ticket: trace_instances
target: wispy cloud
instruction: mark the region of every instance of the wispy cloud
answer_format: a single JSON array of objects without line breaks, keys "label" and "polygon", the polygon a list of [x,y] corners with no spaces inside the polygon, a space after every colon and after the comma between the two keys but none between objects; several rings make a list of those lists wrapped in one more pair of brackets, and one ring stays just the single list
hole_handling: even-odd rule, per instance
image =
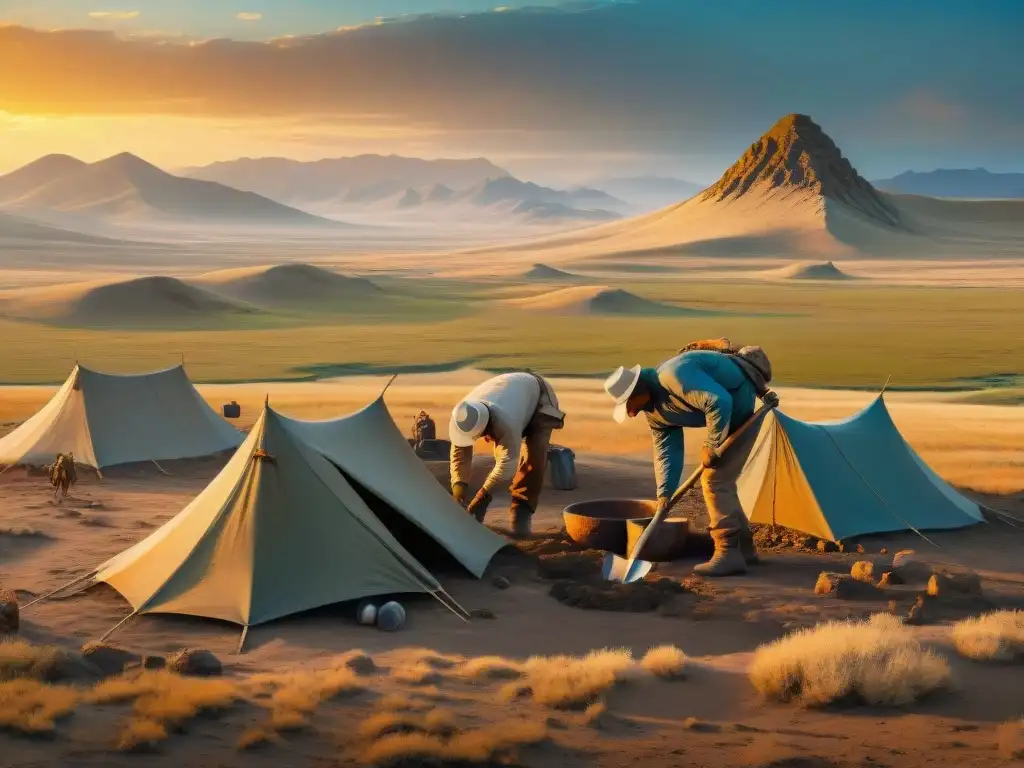
[{"label": "wispy cloud", "polygon": [[236,19],[243,21],[250,22],[254,22],[262,20],[263,16],[262,13],[246,12],[240,12],[236,14]]},{"label": "wispy cloud", "polygon": [[137,18],[142,14],[138,11],[93,11],[88,14],[91,18],[103,20],[109,20],[120,21],[133,20]]}]

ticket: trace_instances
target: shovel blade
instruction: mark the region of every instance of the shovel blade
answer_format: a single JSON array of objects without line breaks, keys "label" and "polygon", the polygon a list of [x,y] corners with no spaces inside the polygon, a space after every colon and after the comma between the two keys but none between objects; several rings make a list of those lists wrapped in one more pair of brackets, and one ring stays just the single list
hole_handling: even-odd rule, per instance
[{"label": "shovel blade", "polygon": [[602,574],[605,580],[623,584],[629,584],[643,579],[650,571],[653,563],[640,559],[632,559],[620,557],[612,553],[607,553],[602,564]]}]

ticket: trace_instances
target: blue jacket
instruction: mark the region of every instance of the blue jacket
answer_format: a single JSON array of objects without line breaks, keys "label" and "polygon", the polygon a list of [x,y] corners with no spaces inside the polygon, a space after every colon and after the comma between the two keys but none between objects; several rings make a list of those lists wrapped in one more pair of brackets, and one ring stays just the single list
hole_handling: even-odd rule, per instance
[{"label": "blue jacket", "polygon": [[707,426],[706,444],[713,449],[718,449],[734,428],[746,421],[755,412],[756,388],[737,363],[728,356],[719,352],[698,350],[684,353],[665,362],[656,368],[644,368],[640,374],[652,393],[651,410],[646,413],[654,444],[654,459],[658,498],[669,498],[679,485],[683,468],[684,448],[683,428]]}]

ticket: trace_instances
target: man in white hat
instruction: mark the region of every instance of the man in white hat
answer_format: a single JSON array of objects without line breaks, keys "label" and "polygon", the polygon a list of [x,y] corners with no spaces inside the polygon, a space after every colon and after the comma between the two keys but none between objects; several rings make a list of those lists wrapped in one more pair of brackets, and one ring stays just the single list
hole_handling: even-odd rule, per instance
[{"label": "man in white hat", "polygon": [[605,381],[605,389],[615,402],[613,417],[618,424],[643,412],[653,435],[658,506],[663,509],[681,482],[684,451],[683,428],[707,426],[707,437],[700,456],[705,469],[700,479],[710,519],[709,531],[715,542],[715,554],[709,562],[696,566],[693,572],[707,576],[722,576],[745,573],[747,566],[759,562],[747,518],[739,502],[737,482],[758,430],[751,428],[722,457],[716,453],[729,434],[753,416],[756,396],[767,404],[778,404],[778,396],[766,387],[771,378],[770,362],[759,347],[745,347],[736,351],[724,340],[721,350],[710,344],[687,349],[656,368],[619,368]]},{"label": "man in white hat", "polygon": [[451,493],[464,507],[469,496],[474,441],[482,438],[493,446],[495,465],[479,490],[468,504],[467,510],[482,523],[496,487],[512,481],[509,489],[512,499],[509,515],[510,528],[515,537],[529,536],[532,529],[532,516],[536,510],[543,485],[552,430],[563,428],[565,415],[560,409],[553,388],[544,378],[529,372],[514,372],[493,377],[472,390],[452,411],[449,426],[449,435],[452,445],[450,457]]}]

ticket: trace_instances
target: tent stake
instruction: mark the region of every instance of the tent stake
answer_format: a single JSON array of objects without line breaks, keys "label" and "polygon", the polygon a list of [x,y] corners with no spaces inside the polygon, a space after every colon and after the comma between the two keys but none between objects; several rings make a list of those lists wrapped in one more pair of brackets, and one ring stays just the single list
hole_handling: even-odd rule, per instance
[{"label": "tent stake", "polygon": [[241,634],[240,640],[236,651],[236,655],[241,654],[247,637],[247,633],[250,625],[244,625]]}]

